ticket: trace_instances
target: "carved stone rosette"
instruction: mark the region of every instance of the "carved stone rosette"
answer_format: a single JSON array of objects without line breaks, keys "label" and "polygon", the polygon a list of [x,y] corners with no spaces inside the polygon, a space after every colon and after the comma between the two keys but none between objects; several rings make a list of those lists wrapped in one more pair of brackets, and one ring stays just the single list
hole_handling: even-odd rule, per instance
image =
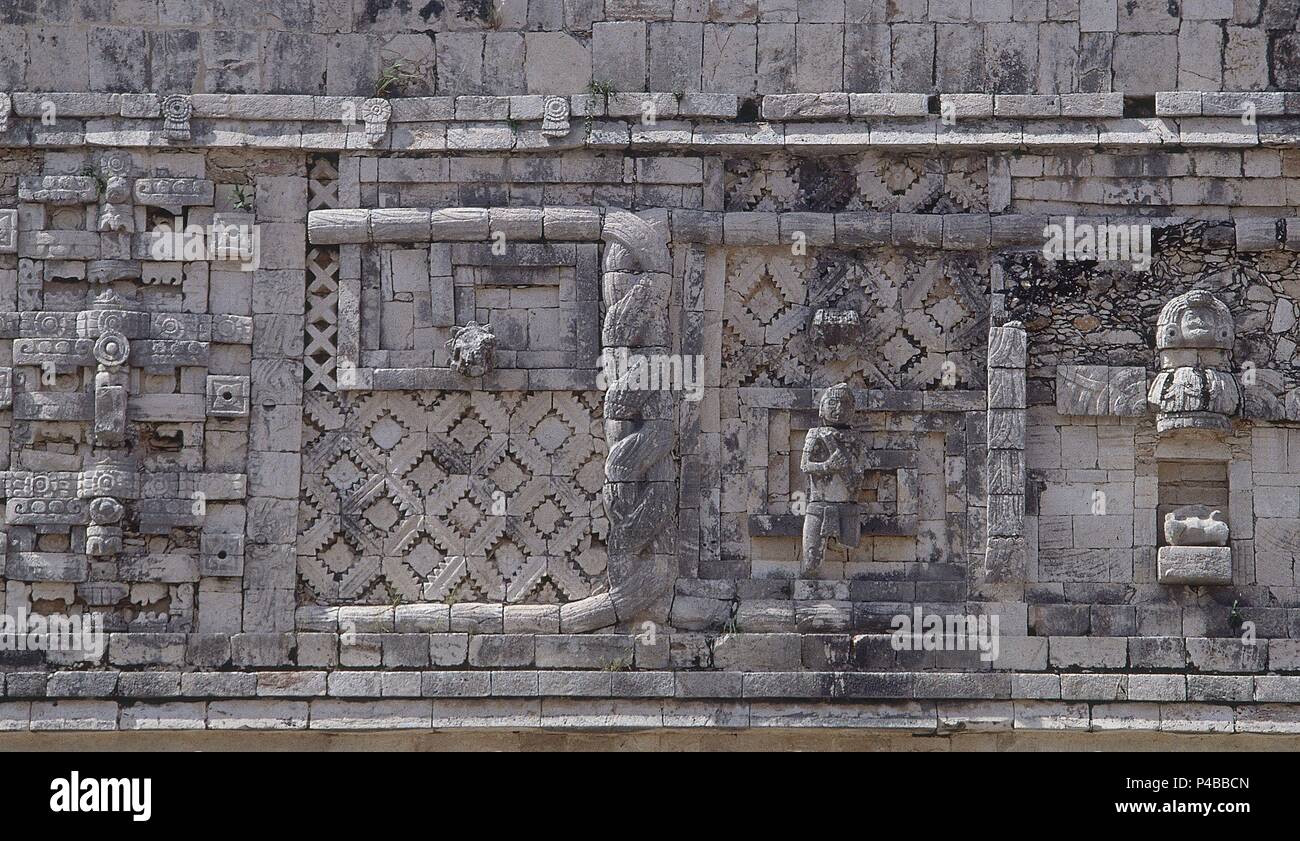
[{"label": "carved stone rosette", "polygon": [[543,136],[550,138],[561,138],[567,136],[570,130],[570,109],[568,97],[563,96],[549,96],[544,99],[543,110],[543,121],[541,129]]},{"label": "carved stone rosette", "polygon": [[361,114],[364,126],[365,139],[368,144],[373,146],[380,144],[388,129],[388,124],[392,115],[392,104],[385,99],[375,97],[367,99],[362,103]]},{"label": "carved stone rosette", "polygon": [[166,139],[175,142],[185,142],[191,140],[191,132],[190,121],[192,113],[192,106],[189,96],[181,94],[170,94],[163,99],[161,106],[164,121],[163,130]]}]

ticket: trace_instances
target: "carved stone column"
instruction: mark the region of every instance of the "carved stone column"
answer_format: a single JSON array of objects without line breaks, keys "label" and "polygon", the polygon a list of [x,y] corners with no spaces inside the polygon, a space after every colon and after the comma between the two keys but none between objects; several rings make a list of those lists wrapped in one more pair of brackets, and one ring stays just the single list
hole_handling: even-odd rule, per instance
[{"label": "carved stone column", "polygon": [[671,392],[636,388],[648,356],[670,352],[668,317],[671,281],[671,261],[664,236],[646,221],[626,211],[607,212],[601,237],[606,241],[601,292],[607,307],[601,335],[604,352],[626,353],[630,365],[619,379],[609,384],[604,403],[605,431],[608,449],[603,495],[610,526],[608,541],[610,588],[608,596],[588,598],[561,608],[564,629],[589,629],[641,617],[665,619],[670,606],[665,602],[677,574],[675,556],[677,491],[673,453],[675,438],[675,408]]},{"label": "carved stone column", "polygon": [[988,412],[987,471],[988,515],[986,557],[986,580],[993,582],[1023,581],[1027,548],[1024,536],[1025,500],[1026,383],[1026,332],[1020,322],[1009,322],[1003,326],[990,328],[988,356]]}]

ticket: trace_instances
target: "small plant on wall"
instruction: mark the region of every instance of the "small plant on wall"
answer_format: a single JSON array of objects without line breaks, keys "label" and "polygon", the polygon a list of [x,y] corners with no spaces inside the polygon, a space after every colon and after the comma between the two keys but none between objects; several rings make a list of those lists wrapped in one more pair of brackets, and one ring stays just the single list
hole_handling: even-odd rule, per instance
[{"label": "small plant on wall", "polygon": [[375,96],[385,98],[401,95],[412,85],[424,81],[424,77],[415,65],[403,58],[394,58],[382,67],[376,82]]}]

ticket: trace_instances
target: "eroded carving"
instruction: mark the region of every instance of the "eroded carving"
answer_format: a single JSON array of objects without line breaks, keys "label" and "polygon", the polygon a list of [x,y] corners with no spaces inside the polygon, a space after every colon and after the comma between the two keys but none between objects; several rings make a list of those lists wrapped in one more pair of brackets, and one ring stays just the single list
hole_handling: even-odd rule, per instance
[{"label": "eroded carving", "polygon": [[1164,533],[1169,544],[1177,546],[1227,546],[1229,539],[1229,528],[1220,511],[1212,509],[1208,506],[1196,504],[1180,507],[1166,514],[1164,520]]},{"label": "eroded carving", "polygon": [[69,205],[93,203],[98,199],[98,185],[94,177],[83,175],[51,175],[26,177],[21,178],[19,184],[19,201],[55,205]]},{"label": "eroded carving", "polygon": [[16,209],[0,209],[0,253],[16,253],[18,246],[18,222]]},{"label": "eroded carving", "polygon": [[847,384],[839,384],[825,390],[819,402],[820,425],[808,430],[799,467],[808,477],[808,500],[804,518],[801,575],[815,575],[823,561],[827,540],[833,537],[845,546],[854,547],[858,545],[861,533],[861,516],[855,497],[861,472],[849,437],[855,409],[852,391]]},{"label": "eroded carving", "polygon": [[450,352],[449,366],[463,377],[480,377],[494,368],[497,340],[489,324],[481,324],[472,321],[464,326],[455,326],[450,329],[451,338],[447,340],[446,345]]},{"label": "eroded carving", "polygon": [[858,344],[861,337],[861,319],[857,310],[822,308],[814,313],[811,332],[811,337],[817,346],[828,349],[850,347]]}]

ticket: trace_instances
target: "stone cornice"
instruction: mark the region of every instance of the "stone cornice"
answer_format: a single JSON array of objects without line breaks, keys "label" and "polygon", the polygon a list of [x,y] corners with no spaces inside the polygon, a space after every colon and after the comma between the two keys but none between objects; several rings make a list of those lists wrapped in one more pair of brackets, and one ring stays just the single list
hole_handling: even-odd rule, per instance
[{"label": "stone cornice", "polygon": [[1190,734],[1300,734],[1300,706],[1280,703],[1244,704],[1143,701],[982,700],[808,701],[606,697],[484,697],[420,699],[255,699],[140,701],[84,700],[0,702],[0,732],[263,730],[363,731],[496,728],[595,731],[671,728],[697,729],[837,728],[935,735],[955,732],[1138,731]]},{"label": "stone cornice", "polygon": [[[672,242],[708,245],[767,246],[788,242],[795,231],[805,234],[809,246],[849,248],[905,247],[962,251],[996,249],[1042,249],[1045,225],[1065,223],[1066,215],[986,213],[924,214],[870,212],[732,212],[674,209],[662,212],[668,217]],[[549,214],[585,214],[599,220],[600,207],[529,208],[515,207],[506,209],[472,208],[362,208],[319,210],[308,212],[308,241],[318,245],[443,241],[482,242],[525,216],[532,215],[540,227]],[[1300,217],[1249,217],[1203,220],[1187,217],[1118,215],[1104,216],[1071,216],[1075,224],[1143,224],[1158,229],[1196,222],[1210,223],[1215,233],[1205,235],[1206,248],[1234,247],[1240,251],[1300,250]],[[570,233],[551,235],[544,231],[538,241],[567,242],[577,239]],[[396,214],[401,214],[401,225],[392,224]]]},{"label": "stone cornice", "polygon": [[[422,152],[538,152],[568,150],[852,150],[881,148],[998,149],[1300,146],[1300,94],[1279,92],[1235,93],[1189,91],[1157,94],[1152,117],[1125,116],[1123,94],[1068,94],[1057,96],[970,94],[779,94],[742,101],[734,94],[639,93],[561,97],[525,96],[416,97],[387,100],[333,96],[206,94],[165,98],[149,93],[64,93],[18,92],[0,95],[0,146],[45,148],[89,145],[159,148],[232,148]],[[543,127],[545,100],[560,99],[568,103],[568,130]],[[189,139],[161,109],[165,100],[189,102]],[[385,103],[374,113],[366,109],[374,102]]]}]

